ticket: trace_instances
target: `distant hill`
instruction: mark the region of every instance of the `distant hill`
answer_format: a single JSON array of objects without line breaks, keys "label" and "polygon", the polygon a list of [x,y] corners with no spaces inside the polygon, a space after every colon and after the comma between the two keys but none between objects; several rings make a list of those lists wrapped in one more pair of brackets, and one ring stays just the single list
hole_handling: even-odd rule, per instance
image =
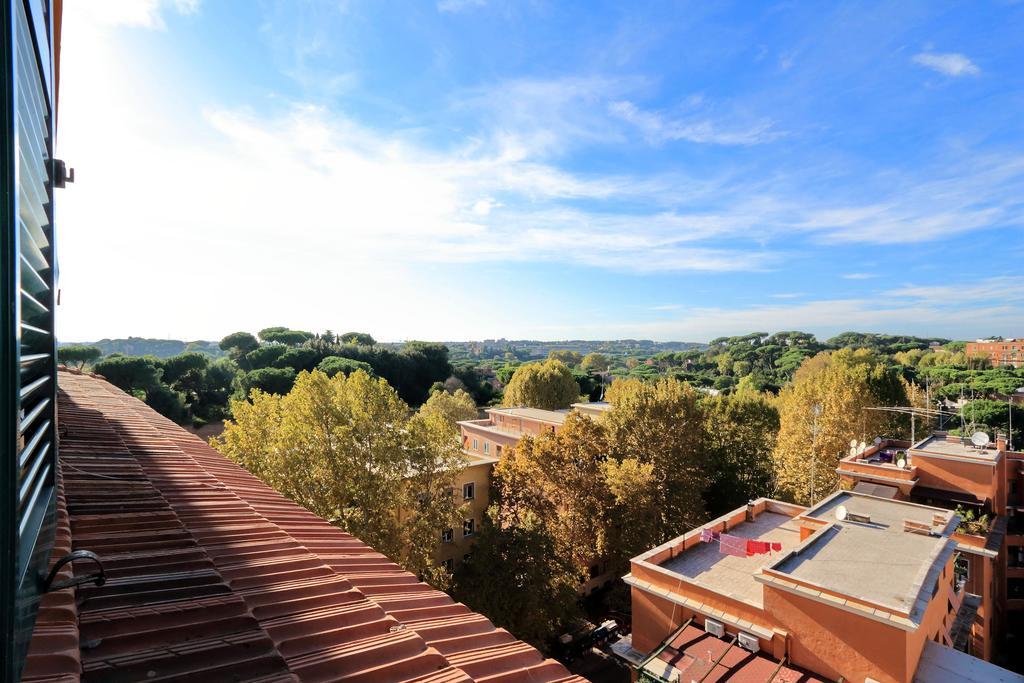
[{"label": "distant hill", "polygon": [[200,340],[187,342],[179,340],[163,339],[149,339],[138,337],[131,337],[118,339],[106,339],[90,342],[61,342],[60,345],[81,344],[100,348],[105,356],[116,353],[133,356],[142,356],[149,355],[161,358],[165,358],[177,355],[187,351],[195,351],[204,353],[215,358],[226,355],[219,347],[217,342]]},{"label": "distant hill", "polygon": [[467,358],[503,358],[507,352],[521,360],[545,358],[552,350],[569,350],[584,354],[598,352],[611,356],[651,355],[662,352],[677,352],[707,348],[706,344],[691,342],[657,342],[649,340],[624,339],[620,340],[568,340],[552,341],[489,339],[480,341],[454,341],[444,342],[449,348],[452,360]]}]

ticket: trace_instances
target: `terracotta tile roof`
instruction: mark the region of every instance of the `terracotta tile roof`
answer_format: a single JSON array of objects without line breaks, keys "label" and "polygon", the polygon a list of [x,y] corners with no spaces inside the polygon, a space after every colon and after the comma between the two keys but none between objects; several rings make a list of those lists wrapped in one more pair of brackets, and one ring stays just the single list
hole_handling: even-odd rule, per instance
[{"label": "terracotta tile roof", "polygon": [[751,653],[730,642],[714,636],[693,625],[686,627],[659,656],[661,660],[673,666],[681,672],[680,680],[699,680],[707,682],[724,681],[739,683],[823,683],[822,679],[805,672],[786,666],[759,653]]},{"label": "terracotta tile roof", "polygon": [[583,681],[439,590],[432,589],[363,543],[288,500],[149,407],[97,377],[61,371],[59,405],[62,490],[60,517],[65,521],[55,558],[72,549],[89,549],[101,556],[108,580],[101,588],[88,584],[48,595],[41,611],[25,676],[26,681],[127,681],[132,680],[335,681]]}]

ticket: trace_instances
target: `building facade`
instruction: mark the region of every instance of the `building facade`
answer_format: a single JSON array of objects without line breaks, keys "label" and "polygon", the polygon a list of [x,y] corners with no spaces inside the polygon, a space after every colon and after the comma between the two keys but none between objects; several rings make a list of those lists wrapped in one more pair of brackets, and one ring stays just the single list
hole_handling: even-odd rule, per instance
[{"label": "building facade", "polygon": [[1024,339],[1016,338],[1000,340],[979,340],[967,343],[965,351],[969,357],[984,357],[989,359],[993,367],[1007,366],[1016,367],[1024,367]]},{"label": "building facade", "polygon": [[959,570],[964,576],[967,599],[977,607],[969,632],[959,645],[975,656],[988,660],[994,656],[996,644],[1008,633],[1024,633],[1024,453],[1009,450],[1003,437],[979,447],[966,438],[938,432],[913,444],[906,441],[883,440],[861,453],[840,460],[838,471],[842,487],[892,499],[922,503],[948,509],[958,509],[972,518],[959,526],[953,537],[957,544]]},{"label": "building facade", "polygon": [[832,680],[899,683],[970,679],[1020,681],[1024,679],[951,647],[965,627],[962,612],[967,589],[957,567],[959,517],[947,509],[841,490],[809,508],[761,498],[634,558],[625,581],[632,589],[633,635],[615,646],[616,653],[634,666],[634,680],[669,681],[720,679],[807,681]]}]

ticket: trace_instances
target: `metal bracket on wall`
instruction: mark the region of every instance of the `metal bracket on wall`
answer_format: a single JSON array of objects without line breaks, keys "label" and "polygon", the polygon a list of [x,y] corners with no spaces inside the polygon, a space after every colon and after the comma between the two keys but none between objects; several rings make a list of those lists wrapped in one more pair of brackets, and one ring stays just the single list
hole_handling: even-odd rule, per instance
[{"label": "metal bracket on wall", "polygon": [[[46,593],[88,583],[93,583],[97,586],[103,586],[106,581],[105,572],[99,557],[95,553],[85,550],[77,550],[60,559],[50,571],[44,582],[42,592]],[[97,572],[78,576],[55,584],[53,582],[57,574],[64,565],[79,560],[89,560],[95,563],[99,568]]]},{"label": "metal bracket on wall", "polygon": [[67,183],[74,183],[75,177],[75,172],[73,168],[68,168],[63,160],[53,159],[53,185],[57,188],[65,188]]}]

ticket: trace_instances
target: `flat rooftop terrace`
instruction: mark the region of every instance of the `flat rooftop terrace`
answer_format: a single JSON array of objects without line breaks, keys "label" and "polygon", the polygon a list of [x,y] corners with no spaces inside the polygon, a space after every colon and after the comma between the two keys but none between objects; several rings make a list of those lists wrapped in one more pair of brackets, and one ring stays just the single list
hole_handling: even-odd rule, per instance
[{"label": "flat rooftop terrace", "polygon": [[933,434],[915,444],[909,449],[912,455],[921,455],[926,456],[930,454],[951,457],[976,460],[993,461],[998,458],[999,452],[993,444],[981,448],[974,446],[969,439],[962,439],[958,437],[948,437],[943,434]]},{"label": "flat rooftop terrace", "polygon": [[[950,548],[949,529],[952,513],[935,508],[841,491],[810,510],[803,516],[833,523],[832,527],[820,532],[798,551],[771,568],[801,581],[859,600],[866,601],[913,617],[924,586],[932,586],[930,576],[937,561]],[[935,514],[941,514],[947,522],[934,528],[938,537],[904,531],[904,520],[910,520],[931,527]],[[840,505],[850,513],[869,516],[871,522],[841,521],[836,516]]]},{"label": "flat rooftop terrace", "polygon": [[[664,569],[674,572],[714,591],[763,608],[763,586],[754,580],[754,575],[760,573],[761,568],[778,560],[781,553],[763,554],[741,557],[721,554],[718,543],[699,543],[660,565]],[[782,543],[782,553],[793,549],[800,541],[799,524],[790,516],[764,510],[751,522],[743,522],[727,531],[732,535],[755,540]]]},{"label": "flat rooftop terrace", "polygon": [[568,410],[553,411],[534,408],[522,407],[513,407],[509,408],[493,408],[486,411],[490,414],[500,414],[559,425],[563,424],[568,414]]}]

